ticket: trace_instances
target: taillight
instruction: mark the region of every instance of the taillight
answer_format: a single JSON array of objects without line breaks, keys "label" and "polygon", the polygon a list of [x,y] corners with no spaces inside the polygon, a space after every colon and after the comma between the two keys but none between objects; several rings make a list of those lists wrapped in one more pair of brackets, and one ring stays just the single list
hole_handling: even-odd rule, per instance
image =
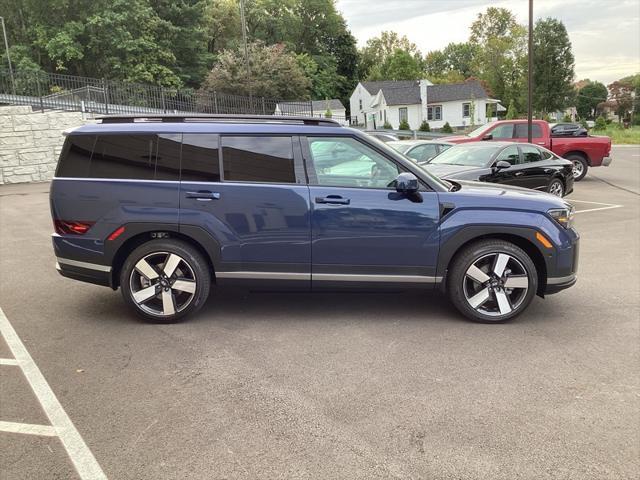
[{"label": "taillight", "polygon": [[95,222],[78,221],[58,220],[54,220],[54,226],[56,233],[60,234],[64,234],[83,235],[92,227]]}]

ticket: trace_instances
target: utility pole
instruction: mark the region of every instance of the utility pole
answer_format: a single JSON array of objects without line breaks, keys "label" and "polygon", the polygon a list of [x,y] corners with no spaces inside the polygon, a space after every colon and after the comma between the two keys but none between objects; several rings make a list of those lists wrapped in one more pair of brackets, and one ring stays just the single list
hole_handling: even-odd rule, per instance
[{"label": "utility pole", "polygon": [[10,57],[9,48],[6,31],[4,19],[5,18],[0,16],[0,22],[2,26],[4,40],[7,58],[10,75],[12,87],[12,92],[14,95],[16,94],[14,76]]},{"label": "utility pole", "polygon": [[246,67],[248,84],[249,84],[249,95],[251,98],[251,92],[250,67],[248,54],[247,37],[247,31],[245,11],[245,0],[239,0],[240,10],[240,16],[244,49]]},{"label": "utility pole", "polygon": [[532,143],[532,109],[533,87],[533,0],[529,0],[529,16],[528,39],[528,112],[527,116],[528,122],[528,142]]}]

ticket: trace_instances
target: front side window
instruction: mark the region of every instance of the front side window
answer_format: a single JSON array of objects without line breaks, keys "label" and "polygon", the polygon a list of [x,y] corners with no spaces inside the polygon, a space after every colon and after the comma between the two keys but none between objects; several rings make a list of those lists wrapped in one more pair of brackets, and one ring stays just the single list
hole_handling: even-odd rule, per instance
[{"label": "front side window", "polygon": [[308,137],[310,151],[317,178],[318,185],[341,187],[379,188],[390,188],[399,172],[398,166],[393,162],[361,142],[349,137]]},{"label": "front side window", "polygon": [[518,148],[517,146],[510,146],[505,149],[496,157],[496,161],[506,161],[513,165],[518,164],[520,160]]},{"label": "front side window", "polygon": [[495,128],[489,132],[492,136],[493,140],[505,139],[509,139],[513,138],[513,123],[507,123],[499,125]]},{"label": "front side window", "polygon": [[291,137],[247,136],[223,136],[221,140],[222,154],[222,161],[224,172],[224,181],[281,183],[296,183],[294,165],[292,141]]},{"label": "front side window", "polygon": [[542,156],[541,152],[537,147],[530,145],[522,145],[521,148],[523,156],[523,163],[530,163],[537,162],[542,160]]},{"label": "front side window", "polygon": [[407,107],[402,107],[400,108],[399,109],[399,120],[401,124],[404,121],[408,121],[408,111]]},{"label": "front side window", "polygon": [[471,104],[469,103],[464,103],[462,104],[463,112],[463,117],[470,117],[470,112]]}]

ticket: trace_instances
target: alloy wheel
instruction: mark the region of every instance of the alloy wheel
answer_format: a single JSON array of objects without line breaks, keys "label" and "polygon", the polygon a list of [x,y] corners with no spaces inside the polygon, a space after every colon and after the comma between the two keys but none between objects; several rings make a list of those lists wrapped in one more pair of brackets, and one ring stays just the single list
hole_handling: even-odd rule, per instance
[{"label": "alloy wheel", "polygon": [[574,178],[578,178],[582,176],[584,169],[584,167],[583,163],[579,160],[573,160],[573,176]]},{"label": "alloy wheel", "polygon": [[483,256],[474,261],[466,271],[463,281],[463,291],[468,304],[480,314],[490,316],[503,316],[509,314],[518,308],[526,297],[530,283],[527,271],[519,260],[513,256],[505,253],[492,253]]},{"label": "alloy wheel", "polygon": [[551,184],[548,191],[551,194],[559,197],[563,197],[564,191],[564,189],[562,183],[558,180],[554,180]]},{"label": "alloy wheel", "polygon": [[136,263],[130,275],[130,287],[132,298],[139,308],[150,315],[159,316],[172,316],[188,307],[195,296],[197,284],[193,270],[184,258],[174,253],[166,252],[155,252],[145,256]]}]

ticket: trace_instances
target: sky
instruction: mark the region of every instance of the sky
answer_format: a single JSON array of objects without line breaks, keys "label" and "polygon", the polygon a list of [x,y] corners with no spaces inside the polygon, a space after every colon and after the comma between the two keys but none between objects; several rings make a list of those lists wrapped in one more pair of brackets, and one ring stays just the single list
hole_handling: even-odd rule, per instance
[{"label": "sky", "polygon": [[[534,19],[552,17],[559,19],[565,24],[572,44],[575,61],[576,80],[588,78],[608,84],[622,77],[640,72],[640,0],[534,0]],[[451,42],[463,42],[468,40],[470,26],[478,14],[485,11],[489,6],[502,7],[512,10],[521,24],[528,24],[528,0],[336,0],[336,6],[343,14],[360,47],[364,46],[368,39],[377,36],[383,31],[392,30],[406,36],[425,54],[433,50],[441,49]]]}]

